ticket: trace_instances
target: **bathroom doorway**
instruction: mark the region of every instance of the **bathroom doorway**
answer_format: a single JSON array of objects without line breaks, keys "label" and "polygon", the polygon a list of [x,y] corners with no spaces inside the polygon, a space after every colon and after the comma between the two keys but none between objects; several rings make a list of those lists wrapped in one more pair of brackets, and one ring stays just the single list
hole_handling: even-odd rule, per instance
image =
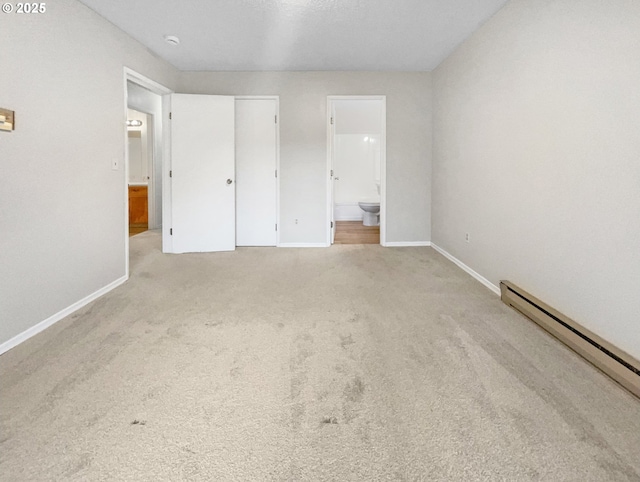
[{"label": "bathroom doorway", "polygon": [[328,204],[329,244],[379,244],[385,246],[386,208],[386,96],[329,96],[328,101]]}]

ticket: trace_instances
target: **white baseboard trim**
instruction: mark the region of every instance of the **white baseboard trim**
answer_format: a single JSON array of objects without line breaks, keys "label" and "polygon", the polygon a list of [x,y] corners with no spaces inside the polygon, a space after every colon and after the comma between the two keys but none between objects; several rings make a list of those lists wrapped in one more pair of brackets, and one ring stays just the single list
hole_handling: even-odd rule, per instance
[{"label": "white baseboard trim", "polygon": [[446,251],[435,244],[431,244],[431,247],[455,264],[474,278],[496,294],[496,295],[500,296],[500,291],[499,287],[495,285],[478,273],[458,259]]},{"label": "white baseboard trim", "polygon": [[383,245],[386,247],[418,247],[431,246],[431,242],[427,241],[414,241],[410,242],[387,242]]},{"label": "white baseboard trim", "polygon": [[280,243],[277,247],[284,248],[319,248],[321,247],[324,248],[329,246],[325,243]]},{"label": "white baseboard trim", "polygon": [[128,277],[124,276],[111,283],[46,319],[8,340],[0,345],[0,355],[15,347],[23,342],[39,333],[69,315],[93,301],[127,281]]}]

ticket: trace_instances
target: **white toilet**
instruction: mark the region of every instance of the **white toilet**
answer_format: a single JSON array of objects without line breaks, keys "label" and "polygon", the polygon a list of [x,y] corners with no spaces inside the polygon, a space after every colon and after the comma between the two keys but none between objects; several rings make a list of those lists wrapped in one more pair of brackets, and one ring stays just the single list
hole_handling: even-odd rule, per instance
[{"label": "white toilet", "polygon": [[[359,207],[364,211],[363,218],[363,225],[368,226],[378,226],[380,223],[379,219],[380,207],[380,201],[363,201],[358,203]],[[379,182],[376,182],[377,191],[379,196],[380,193],[380,186]]]},{"label": "white toilet", "polygon": [[359,207],[364,211],[363,220],[363,225],[368,226],[375,226],[379,225],[380,202],[358,202]]}]

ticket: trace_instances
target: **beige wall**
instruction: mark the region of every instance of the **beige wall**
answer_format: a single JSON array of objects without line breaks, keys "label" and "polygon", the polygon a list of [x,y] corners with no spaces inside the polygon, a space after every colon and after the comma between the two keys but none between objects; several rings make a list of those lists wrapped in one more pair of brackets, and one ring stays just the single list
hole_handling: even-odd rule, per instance
[{"label": "beige wall", "polygon": [[[125,121],[123,67],[127,66],[169,87],[174,86],[178,71],[152,55],[142,46],[80,3],[72,0],[48,1],[46,13],[35,15],[1,14],[0,18],[3,46],[0,50],[0,106],[16,111],[16,130],[10,133],[0,132],[0,267],[0,345],[125,275],[125,172],[124,167]],[[111,170],[112,158],[120,161],[120,171]]]},{"label": "beige wall", "polygon": [[216,73],[184,72],[178,91],[182,93],[232,95],[280,95],[281,179],[281,243],[324,243],[326,239],[327,202],[326,197],[326,154],[327,134],[326,117],[327,95],[387,95],[387,242],[430,241],[431,128],[431,73],[323,72],[238,72]]},{"label": "beige wall", "polygon": [[[513,0],[468,40],[434,72],[433,242],[496,284],[502,279],[509,279],[640,359],[640,82],[640,2],[633,0]],[[463,241],[466,232],[470,233],[470,243]]]}]

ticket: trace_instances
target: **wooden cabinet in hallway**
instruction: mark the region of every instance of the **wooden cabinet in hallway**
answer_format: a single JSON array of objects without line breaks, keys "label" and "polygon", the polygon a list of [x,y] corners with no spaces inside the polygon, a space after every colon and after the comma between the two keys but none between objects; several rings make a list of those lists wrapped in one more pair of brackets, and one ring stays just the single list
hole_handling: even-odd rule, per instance
[{"label": "wooden cabinet in hallway", "polygon": [[147,186],[139,185],[129,185],[128,189],[129,209],[129,224],[130,234],[136,234],[148,229],[148,190]]}]

